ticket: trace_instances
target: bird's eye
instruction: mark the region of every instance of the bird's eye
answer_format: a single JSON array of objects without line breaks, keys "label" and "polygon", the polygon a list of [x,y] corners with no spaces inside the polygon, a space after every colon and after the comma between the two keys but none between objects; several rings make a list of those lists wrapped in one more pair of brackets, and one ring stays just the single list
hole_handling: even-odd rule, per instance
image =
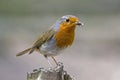
[{"label": "bird's eye", "polygon": [[69,22],[71,20],[67,19],[66,18],[66,22]]}]

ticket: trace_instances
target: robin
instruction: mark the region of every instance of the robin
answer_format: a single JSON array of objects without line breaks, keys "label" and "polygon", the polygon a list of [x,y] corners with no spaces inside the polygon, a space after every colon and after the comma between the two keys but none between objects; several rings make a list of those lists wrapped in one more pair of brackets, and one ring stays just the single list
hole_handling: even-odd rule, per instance
[{"label": "robin", "polygon": [[34,42],[33,46],[17,54],[16,55],[16,56],[20,56],[27,53],[31,54],[32,53],[35,51],[37,51],[43,55],[47,60],[50,65],[51,65],[49,59],[48,61],[48,57],[51,57],[58,66],[58,64],[56,60],[55,60],[54,56],[58,55],[60,52],[61,51],[65,49],[69,46],[71,46],[74,40],[75,33],[75,29],[77,25],[79,26],[83,25],[82,24],[76,16],[71,15],[67,15],[65,16],[64,16],[57,20],[57,21],[51,28],[46,31],[42,33],[35,43]]}]

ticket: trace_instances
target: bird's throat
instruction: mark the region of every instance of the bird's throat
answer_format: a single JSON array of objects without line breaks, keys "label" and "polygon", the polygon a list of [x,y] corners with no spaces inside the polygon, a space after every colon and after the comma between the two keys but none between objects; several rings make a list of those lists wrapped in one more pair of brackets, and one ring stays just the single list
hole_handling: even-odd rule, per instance
[{"label": "bird's throat", "polygon": [[55,38],[57,47],[62,48],[68,47],[68,46],[72,45],[74,38],[75,26],[69,27],[64,27],[66,26],[63,27],[61,26],[59,31],[56,33]]}]

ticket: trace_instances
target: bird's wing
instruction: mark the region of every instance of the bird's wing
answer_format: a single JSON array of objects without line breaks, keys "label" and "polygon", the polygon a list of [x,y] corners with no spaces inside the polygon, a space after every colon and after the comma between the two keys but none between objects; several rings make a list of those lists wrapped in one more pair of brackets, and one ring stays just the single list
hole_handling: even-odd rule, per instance
[{"label": "bird's wing", "polygon": [[51,29],[50,29],[47,31],[42,33],[41,35],[33,45],[29,53],[29,54],[33,52],[36,48],[39,48],[42,44],[51,39],[55,32],[52,27]]}]

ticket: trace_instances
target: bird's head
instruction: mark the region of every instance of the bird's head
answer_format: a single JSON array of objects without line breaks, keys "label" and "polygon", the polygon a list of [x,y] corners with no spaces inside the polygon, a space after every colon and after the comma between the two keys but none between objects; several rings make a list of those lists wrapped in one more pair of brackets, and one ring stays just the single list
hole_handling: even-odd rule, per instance
[{"label": "bird's head", "polygon": [[59,48],[64,48],[68,46],[72,45],[74,38],[74,32],[77,25],[80,25],[78,26],[82,25],[82,24],[77,17],[76,17],[72,15],[68,15],[61,17],[56,23],[54,26],[54,29],[56,32],[55,36],[56,44]]},{"label": "bird's head", "polygon": [[77,17],[72,15],[67,15],[62,17],[55,23],[54,27],[56,31],[60,29],[76,29],[74,28],[78,25],[79,26],[83,25],[83,23],[81,23]]}]

